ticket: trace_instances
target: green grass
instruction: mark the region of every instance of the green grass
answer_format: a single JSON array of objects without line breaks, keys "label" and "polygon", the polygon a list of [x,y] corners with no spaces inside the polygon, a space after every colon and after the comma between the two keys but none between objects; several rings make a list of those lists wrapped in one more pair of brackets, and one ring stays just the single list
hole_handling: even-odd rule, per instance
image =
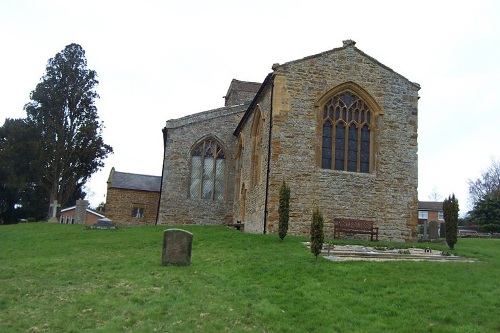
[{"label": "green grass", "polygon": [[[476,263],[435,262],[333,262],[320,258],[315,262],[314,257],[301,242],[306,238],[287,236],[283,242],[275,235],[258,235],[241,233],[225,227],[182,227],[194,234],[192,264],[187,267],[161,266],[162,231],[167,227],[134,227],[115,230],[84,230],[83,226],[40,223],[0,226],[0,332],[441,332],[500,332],[500,239],[459,239],[453,253],[480,259]],[[448,249],[438,245],[436,249]]]}]

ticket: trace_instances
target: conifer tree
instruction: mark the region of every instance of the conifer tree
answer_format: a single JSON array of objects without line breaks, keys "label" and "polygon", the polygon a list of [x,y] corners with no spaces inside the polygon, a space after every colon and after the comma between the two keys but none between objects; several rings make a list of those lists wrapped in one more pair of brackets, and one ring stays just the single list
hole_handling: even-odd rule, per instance
[{"label": "conifer tree", "polygon": [[102,136],[103,124],[98,117],[95,100],[99,97],[95,89],[98,84],[96,72],[87,68],[87,62],[83,48],[77,44],[70,44],[48,61],[45,74],[30,96],[31,101],[25,105],[27,120],[36,130],[40,141],[40,148],[36,156],[31,156],[43,169],[38,175],[38,182],[46,191],[51,203],[57,200],[62,206],[80,191],[92,174],[104,166],[103,160],[114,151],[112,147],[104,143]]},{"label": "conifer tree", "polygon": [[282,241],[287,234],[288,229],[289,215],[290,188],[283,180],[279,195],[279,207],[278,211],[279,217],[279,236]]},{"label": "conifer tree", "polygon": [[453,193],[453,195],[443,201],[443,210],[445,222],[445,233],[446,241],[450,249],[454,249],[454,245],[456,244],[458,236],[458,218],[459,206],[458,201]]},{"label": "conifer tree", "polygon": [[315,256],[316,262],[318,256],[321,252],[323,244],[324,239],[323,224],[323,216],[321,212],[317,206],[313,213],[310,232],[311,236],[311,251]]}]

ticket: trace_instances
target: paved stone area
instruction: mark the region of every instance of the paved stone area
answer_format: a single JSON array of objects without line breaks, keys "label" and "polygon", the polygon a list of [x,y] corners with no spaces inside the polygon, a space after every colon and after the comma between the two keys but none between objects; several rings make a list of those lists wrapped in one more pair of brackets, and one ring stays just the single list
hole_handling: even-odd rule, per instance
[{"label": "paved stone area", "polygon": [[[428,248],[424,249],[418,248],[400,249],[396,248],[378,247],[368,247],[357,245],[340,245],[328,246],[328,244],[324,244],[322,252],[324,258],[334,261],[390,261],[395,260],[418,261],[462,262],[476,262],[477,260],[473,258],[466,258],[448,254],[450,253],[435,250]],[[310,242],[304,244],[310,248]]]}]

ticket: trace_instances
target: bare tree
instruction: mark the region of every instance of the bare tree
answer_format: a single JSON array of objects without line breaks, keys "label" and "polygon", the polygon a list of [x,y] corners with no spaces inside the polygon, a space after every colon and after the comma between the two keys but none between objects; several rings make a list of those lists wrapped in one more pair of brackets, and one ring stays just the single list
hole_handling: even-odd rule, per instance
[{"label": "bare tree", "polygon": [[468,180],[469,190],[469,198],[471,202],[474,206],[483,198],[488,195],[492,195],[500,198],[500,161],[496,159],[492,158],[492,164],[487,170],[482,173],[481,177],[475,180]]},{"label": "bare tree", "polygon": [[438,191],[437,187],[434,187],[432,190],[432,191],[428,197],[430,200],[438,202],[438,201],[442,201],[442,196]]}]

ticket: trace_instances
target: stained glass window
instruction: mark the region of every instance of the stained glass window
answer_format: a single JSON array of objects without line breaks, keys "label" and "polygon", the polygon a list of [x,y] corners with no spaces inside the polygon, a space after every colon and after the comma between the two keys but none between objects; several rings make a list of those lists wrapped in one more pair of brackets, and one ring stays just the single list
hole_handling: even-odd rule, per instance
[{"label": "stained glass window", "polygon": [[367,173],[370,172],[370,164],[371,130],[373,126],[371,122],[373,118],[372,111],[364,101],[357,95],[350,91],[345,91],[334,96],[326,102],[323,106],[322,143],[322,151],[321,168]]},{"label": "stained glass window", "polygon": [[224,200],[225,184],[225,157],[224,152],[220,144],[214,139],[206,139],[197,146],[193,151],[191,158],[191,171],[190,194],[190,198],[199,198],[211,200]]}]

